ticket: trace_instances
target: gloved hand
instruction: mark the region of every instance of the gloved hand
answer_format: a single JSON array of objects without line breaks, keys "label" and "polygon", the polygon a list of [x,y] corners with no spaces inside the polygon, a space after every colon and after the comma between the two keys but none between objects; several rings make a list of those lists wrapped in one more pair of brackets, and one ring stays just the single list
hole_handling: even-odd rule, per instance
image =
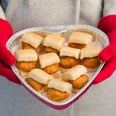
[{"label": "gloved hand", "polygon": [[101,60],[106,62],[103,68],[97,76],[93,82],[95,84],[100,82],[106,79],[111,76],[114,71],[115,71],[116,67],[116,15],[108,15],[110,16],[103,17],[100,21],[98,25],[98,28],[105,32],[108,36],[109,37],[110,45],[107,46],[107,47],[103,49],[99,55],[99,57]]},{"label": "gloved hand", "polygon": [[11,26],[9,22],[5,20],[1,19],[0,20],[0,75],[1,75],[9,80],[18,84],[20,84],[20,82],[13,72],[11,71],[10,66],[10,65],[14,64],[15,60],[14,56],[8,51],[6,47],[6,43],[9,38],[13,33],[12,27]]}]

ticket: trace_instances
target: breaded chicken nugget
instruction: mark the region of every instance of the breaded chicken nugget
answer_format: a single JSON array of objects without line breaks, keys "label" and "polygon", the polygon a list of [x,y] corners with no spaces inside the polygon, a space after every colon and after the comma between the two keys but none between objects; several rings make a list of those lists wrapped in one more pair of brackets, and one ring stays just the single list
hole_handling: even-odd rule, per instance
[{"label": "breaded chicken nugget", "polygon": [[97,68],[100,64],[100,59],[98,57],[94,57],[92,58],[85,58],[79,62],[81,63],[79,64],[86,66],[88,68]]},{"label": "breaded chicken nugget", "polygon": [[78,66],[75,66],[69,69],[62,74],[62,79],[66,81],[71,82],[71,83],[75,89],[80,89],[81,88],[88,82],[89,78],[86,73],[87,73],[87,70],[85,66],[81,65],[76,65]]},{"label": "breaded chicken nugget", "polygon": [[71,80],[70,82],[71,82],[74,88],[79,89],[80,89],[87,83],[89,79],[87,75],[81,75],[80,77],[75,80]]},{"label": "breaded chicken nugget", "polygon": [[58,90],[52,88],[48,88],[47,91],[47,95],[48,99],[52,100],[53,101],[60,101],[65,99],[69,97],[70,95],[70,94],[66,92],[62,92]]},{"label": "breaded chicken nugget", "polygon": [[88,68],[97,68],[100,64],[100,59],[98,57],[99,52],[100,54],[101,48],[97,45],[90,45],[86,47],[81,49],[80,57],[81,61],[81,64],[87,67]]},{"label": "breaded chicken nugget", "polygon": [[58,53],[60,49],[61,49],[64,44],[65,40],[61,35],[55,34],[48,34],[45,38],[43,42],[43,47],[44,45],[45,49],[44,48],[45,52],[49,53],[47,52],[53,52]]},{"label": "breaded chicken nugget", "polygon": [[31,78],[26,78],[25,80],[31,87],[37,91],[40,91],[45,85],[42,84],[35,80]]},{"label": "breaded chicken nugget", "polygon": [[22,61],[20,62],[16,62],[16,67],[21,70],[25,72],[28,72],[35,68],[37,65],[37,61],[32,61],[26,62]]},{"label": "breaded chicken nugget", "polygon": [[22,42],[22,49],[34,49],[35,51],[39,51],[39,48],[35,48],[31,46],[31,45],[24,42]]},{"label": "breaded chicken nugget", "polygon": [[57,72],[59,68],[59,64],[60,60],[58,55],[55,53],[47,53],[39,55],[39,61],[41,70],[42,69],[46,72],[50,74]]},{"label": "breaded chicken nugget", "polygon": [[70,37],[69,38],[69,46],[71,47],[80,49],[86,47],[86,45],[92,42],[93,38],[93,37],[90,33],[82,32],[76,32],[78,31],[71,33]]},{"label": "breaded chicken nugget", "polygon": [[15,51],[16,63],[16,67],[17,67],[21,70],[25,72],[28,72],[37,66],[38,55],[37,54],[33,49],[19,49]]},{"label": "breaded chicken nugget", "polygon": [[60,65],[64,68],[70,68],[78,64],[79,64],[79,62],[80,60],[73,57],[63,56],[60,58]]},{"label": "breaded chicken nugget", "polygon": [[80,49],[76,49],[71,47],[65,46],[61,48],[60,53],[60,65],[64,68],[70,68],[78,64],[79,64],[79,63]]},{"label": "breaded chicken nugget", "polygon": [[[33,47],[33,48],[38,48],[43,41],[44,38],[41,35],[38,34],[33,32],[27,32],[22,35],[21,40],[23,42],[23,47],[26,47],[27,46],[26,44],[30,45],[31,47]],[[24,43],[26,43],[25,45]],[[25,46],[26,45],[26,46]]]},{"label": "breaded chicken nugget", "polygon": [[53,79],[49,81],[47,89],[47,95],[48,99],[52,100],[53,101],[59,101],[63,100],[67,98],[71,95],[72,91],[72,84],[71,84],[67,82],[56,79]]},{"label": "breaded chicken nugget", "polygon": [[52,53],[50,52],[57,53],[58,55],[59,51],[51,47],[48,47],[44,46],[44,51],[47,53]]},{"label": "breaded chicken nugget", "polygon": [[58,71],[59,69],[59,64],[57,63],[50,65],[43,68],[44,71],[50,74],[52,74]]},{"label": "breaded chicken nugget", "polygon": [[73,43],[69,43],[69,46],[74,48],[81,49],[87,46],[85,45],[87,44],[81,44]]}]

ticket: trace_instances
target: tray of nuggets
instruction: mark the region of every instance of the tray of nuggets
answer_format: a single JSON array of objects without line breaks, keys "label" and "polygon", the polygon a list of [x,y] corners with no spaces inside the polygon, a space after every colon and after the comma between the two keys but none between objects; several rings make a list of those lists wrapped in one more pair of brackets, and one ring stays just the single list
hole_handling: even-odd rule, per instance
[{"label": "tray of nuggets", "polygon": [[10,67],[25,87],[33,94],[39,99],[51,106],[55,108],[61,109],[67,107],[85,91],[89,87],[96,76],[102,68],[104,64],[98,57],[98,55],[103,48],[109,44],[107,36],[102,32],[96,28],[88,25],[79,25],[75,26],[70,26],[48,27],[37,27],[26,29],[16,33],[11,37],[7,43],[7,47],[12,53],[15,56],[16,60],[15,64]]}]

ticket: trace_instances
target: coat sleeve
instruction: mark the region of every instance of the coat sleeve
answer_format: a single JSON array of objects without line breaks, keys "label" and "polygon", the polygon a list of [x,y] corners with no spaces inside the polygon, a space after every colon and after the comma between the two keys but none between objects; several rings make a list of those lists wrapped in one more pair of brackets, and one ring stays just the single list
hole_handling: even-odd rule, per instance
[{"label": "coat sleeve", "polygon": [[[103,0],[78,0],[76,1],[80,1],[80,7],[79,20],[80,25],[81,24],[85,24],[95,26],[97,26],[98,22],[101,18],[101,16],[103,13],[102,14],[103,9],[102,4],[103,6]],[[77,10],[79,13],[79,7],[78,9],[79,6],[77,6]]]},{"label": "coat sleeve", "polygon": [[107,34],[113,31],[114,30],[116,30],[116,0],[104,0],[103,7],[103,16],[100,20],[98,24],[98,28],[105,32]]},{"label": "coat sleeve", "polygon": [[116,0],[104,0],[103,9],[103,16],[111,15],[116,14]]}]

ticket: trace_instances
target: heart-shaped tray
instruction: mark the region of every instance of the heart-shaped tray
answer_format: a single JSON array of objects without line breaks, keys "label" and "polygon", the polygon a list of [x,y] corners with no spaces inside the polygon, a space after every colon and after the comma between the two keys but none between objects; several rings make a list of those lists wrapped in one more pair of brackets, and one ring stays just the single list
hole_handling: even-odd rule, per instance
[{"label": "heart-shaped tray", "polygon": [[[98,29],[94,27],[87,25],[70,25],[72,26],[67,26],[49,27],[32,27],[34,28],[25,29],[14,34],[9,40],[6,45],[7,48],[14,54],[15,51],[21,47],[20,42],[19,40],[22,35],[27,32],[34,32],[38,33],[43,36],[45,36],[49,33],[53,33],[62,34],[62,35],[64,38],[68,38],[70,34],[74,31],[78,31],[85,32],[92,34],[94,38],[95,43],[99,45],[102,49],[108,45],[109,43],[108,37],[101,31]],[[76,92],[71,95],[72,96],[67,99],[59,102],[55,102],[48,99],[45,95],[34,90],[25,80],[21,75],[19,71],[15,65],[15,64],[11,66],[12,71],[16,74],[17,77],[28,91],[40,100],[44,102],[46,104],[56,109],[64,109],[71,105],[74,102],[89,88],[96,76],[100,71],[102,68],[104,64],[104,62],[101,62],[101,63],[97,69],[95,71],[91,72],[88,73],[89,77],[89,80],[85,86]]]}]

